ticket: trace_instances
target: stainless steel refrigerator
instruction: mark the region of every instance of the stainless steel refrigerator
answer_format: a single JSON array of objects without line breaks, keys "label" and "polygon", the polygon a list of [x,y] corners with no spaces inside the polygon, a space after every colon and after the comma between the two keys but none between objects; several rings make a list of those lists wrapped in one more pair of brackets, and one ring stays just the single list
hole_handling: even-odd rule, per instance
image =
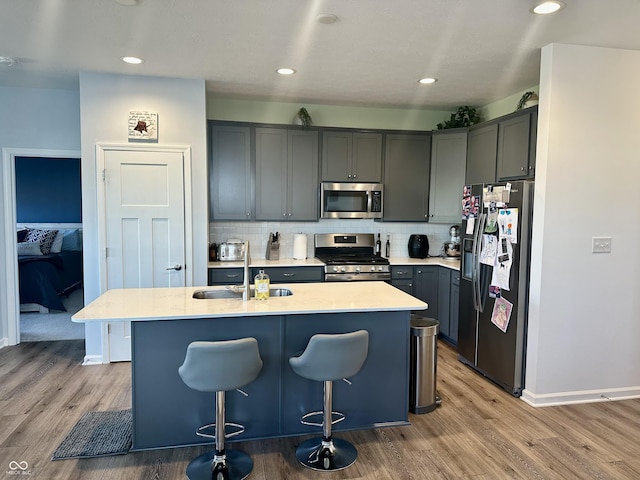
[{"label": "stainless steel refrigerator", "polygon": [[524,386],[525,359],[528,303],[531,229],[534,183],[530,181],[516,181],[510,183],[482,184],[466,186],[463,199],[463,214],[461,242],[461,268],[458,341],[459,359],[515,396],[520,396]]}]

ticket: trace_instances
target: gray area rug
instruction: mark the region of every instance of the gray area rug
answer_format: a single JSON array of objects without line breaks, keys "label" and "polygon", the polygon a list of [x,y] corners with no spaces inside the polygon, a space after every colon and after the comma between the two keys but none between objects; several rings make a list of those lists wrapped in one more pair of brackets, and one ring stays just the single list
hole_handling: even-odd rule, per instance
[{"label": "gray area rug", "polygon": [[87,458],[112,455],[125,454],[131,449],[132,429],[132,415],[130,409],[119,411],[92,412],[84,413],[79,420],[52,455],[52,460],[57,460],[75,458]]}]

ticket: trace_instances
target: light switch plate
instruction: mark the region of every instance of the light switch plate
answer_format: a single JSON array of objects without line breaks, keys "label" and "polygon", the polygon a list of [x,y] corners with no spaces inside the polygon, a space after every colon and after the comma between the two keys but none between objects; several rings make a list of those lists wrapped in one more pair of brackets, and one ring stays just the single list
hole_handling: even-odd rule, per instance
[{"label": "light switch plate", "polygon": [[592,237],[592,253],[611,253],[611,237]]}]

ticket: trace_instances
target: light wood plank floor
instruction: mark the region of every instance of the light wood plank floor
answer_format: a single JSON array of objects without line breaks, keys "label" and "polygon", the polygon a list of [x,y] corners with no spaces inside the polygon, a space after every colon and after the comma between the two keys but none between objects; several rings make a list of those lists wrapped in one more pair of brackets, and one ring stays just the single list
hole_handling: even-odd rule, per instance
[{"label": "light wood plank floor", "polygon": [[[341,472],[321,473],[303,469],[295,460],[294,448],[304,437],[234,443],[231,448],[241,448],[251,455],[255,464],[251,479],[355,479],[380,480],[468,479],[640,479],[640,399],[624,401],[535,409],[505,393],[460,363],[451,347],[441,342],[438,353],[438,388],[443,400],[441,408],[426,415],[410,416],[411,426],[343,433],[339,435],[353,442],[359,450],[359,458],[355,465]],[[89,411],[125,409],[131,406],[130,372],[128,363],[84,367],[80,365],[84,354],[83,340],[28,343],[0,350],[0,478],[13,478],[8,465],[12,461],[29,463],[30,478],[45,480],[182,479],[188,461],[205,451],[205,447],[160,450],[93,459],[50,461],[51,454],[83,413]]]}]

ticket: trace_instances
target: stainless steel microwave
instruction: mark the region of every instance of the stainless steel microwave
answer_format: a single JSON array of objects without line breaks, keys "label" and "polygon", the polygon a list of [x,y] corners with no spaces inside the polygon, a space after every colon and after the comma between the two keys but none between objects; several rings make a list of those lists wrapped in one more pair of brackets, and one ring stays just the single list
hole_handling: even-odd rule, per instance
[{"label": "stainless steel microwave", "polygon": [[341,183],[321,182],[321,218],[382,218],[383,212],[383,184],[357,183]]}]

